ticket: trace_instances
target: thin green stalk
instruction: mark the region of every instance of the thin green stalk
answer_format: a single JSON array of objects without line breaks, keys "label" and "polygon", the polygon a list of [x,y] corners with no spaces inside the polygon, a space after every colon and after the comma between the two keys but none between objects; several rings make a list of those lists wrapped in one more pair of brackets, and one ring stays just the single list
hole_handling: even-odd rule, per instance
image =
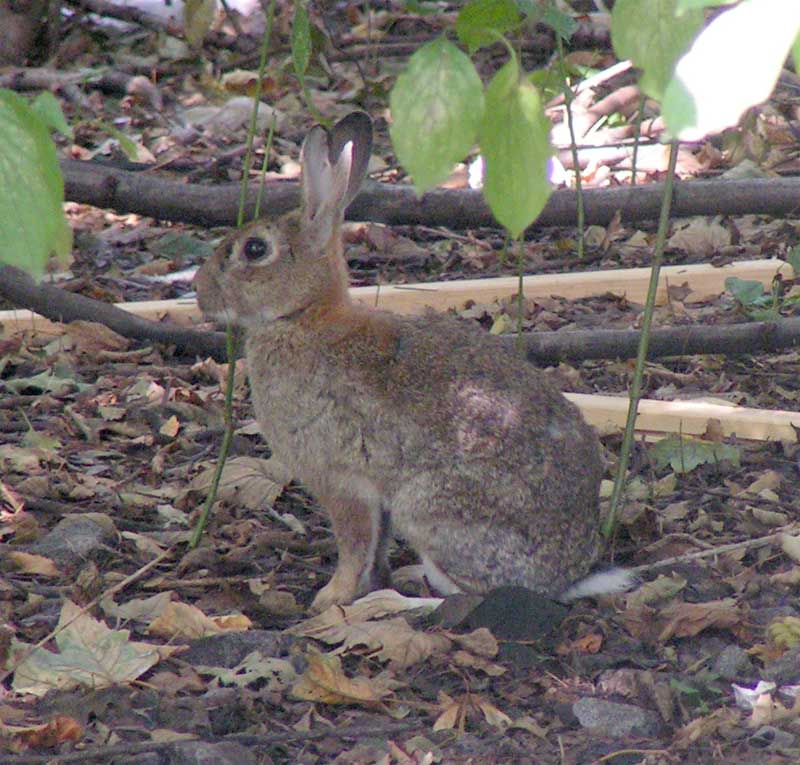
[{"label": "thin green stalk", "polygon": [[256,133],[258,112],[262,91],[262,83],[266,67],[266,63],[272,29],[276,0],[271,0],[267,13],[266,24],[260,54],[258,73],[254,98],[254,105],[247,137],[246,151],[243,166],[243,173],[240,191],[239,207],[237,217],[237,227],[242,227],[244,220],[246,198],[248,185],[247,181],[251,164],[254,138]]},{"label": "thin green stalk", "polygon": [[[233,326],[229,324],[226,329],[226,346],[228,365],[228,373],[226,379],[223,437],[212,481],[200,516],[192,532],[189,543],[190,550],[198,546],[212,507],[215,502],[221,477],[233,437],[233,396],[235,384],[235,372],[237,353],[237,338]],[[247,136],[247,142],[241,182],[239,205],[237,216],[237,229],[243,225],[248,184],[249,169],[252,161],[253,145],[257,127],[257,118],[275,9],[276,0],[271,0],[268,10],[266,26],[263,37],[252,117]],[[271,144],[272,132],[271,128],[267,148],[267,155]]]},{"label": "thin green stalk", "polygon": [[564,92],[567,122],[570,138],[570,145],[575,175],[575,183],[577,198],[577,225],[578,229],[577,248],[577,254],[580,260],[584,257],[585,241],[585,218],[584,199],[582,193],[582,183],[577,144],[574,128],[572,109],[572,104],[574,100],[574,94],[569,84],[565,63],[562,35],[556,34],[558,63]]},{"label": "thin green stalk", "polygon": [[673,141],[670,146],[669,160],[662,201],[657,234],[651,267],[651,271],[641,330],[641,335],[629,397],[630,401],[621,451],[611,499],[610,512],[602,530],[605,537],[610,537],[614,530],[617,511],[625,482],[630,453],[633,442],[636,417],[641,391],[644,367],[646,362],[660,269],[668,230],[673,190],[674,175],[678,152],[678,141]]},{"label": "thin green stalk", "polygon": [[194,549],[199,543],[217,494],[220,481],[232,440],[233,432],[233,401],[235,374],[236,339],[233,326],[229,324],[226,329],[226,349],[229,362],[229,368],[226,380],[224,416],[224,428],[223,437],[214,473],[201,514],[192,532],[189,543],[190,549]]},{"label": "thin green stalk", "polygon": [[515,344],[517,353],[521,356],[524,354],[523,329],[524,299],[524,244],[523,237],[522,233],[515,243],[517,247],[517,265],[518,279],[517,302],[517,330]]},{"label": "thin green stalk", "polygon": [[631,182],[632,187],[636,185],[636,170],[638,157],[638,153],[641,137],[641,128],[643,120],[645,103],[646,98],[643,92],[640,94],[636,120],[635,125],[634,142],[632,159]]}]

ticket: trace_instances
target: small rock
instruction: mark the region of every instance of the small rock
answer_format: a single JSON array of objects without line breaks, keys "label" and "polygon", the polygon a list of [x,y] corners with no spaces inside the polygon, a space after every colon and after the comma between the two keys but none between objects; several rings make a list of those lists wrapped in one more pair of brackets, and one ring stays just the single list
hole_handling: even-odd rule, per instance
[{"label": "small rock", "polygon": [[108,548],[114,546],[117,540],[117,529],[109,516],[101,513],[89,512],[64,518],[45,536],[29,548],[29,552],[49,558],[54,562],[64,576],[72,576],[89,560],[100,562],[105,560],[109,555]]},{"label": "small rock", "polygon": [[235,742],[212,743],[200,741],[187,741],[176,746],[170,759],[171,765],[258,765],[258,760],[254,752]]},{"label": "small rock", "polygon": [[201,638],[191,641],[189,649],[181,654],[181,659],[192,665],[202,665],[232,668],[236,666],[250,653],[257,650],[265,656],[284,656],[288,649],[289,639],[279,631],[253,630],[248,632],[228,632]]},{"label": "small rock", "polygon": [[761,673],[761,677],[765,680],[772,681],[779,685],[794,685],[800,683],[800,647],[794,647],[786,652],[774,661],[771,662],[764,667]]},{"label": "small rock", "polygon": [[586,697],[578,700],[572,706],[572,710],[582,727],[609,737],[620,738],[631,735],[650,737],[658,736],[662,727],[659,716],[654,712],[631,705],[612,702],[602,699]]},{"label": "small rock", "polygon": [[796,747],[796,737],[788,732],[769,725],[765,725],[758,729],[750,738],[750,745],[755,748],[773,751],[792,749]]},{"label": "small rock", "polygon": [[732,680],[749,678],[753,675],[754,669],[752,662],[747,652],[737,645],[729,645],[720,652],[713,664],[713,671],[725,680]]}]

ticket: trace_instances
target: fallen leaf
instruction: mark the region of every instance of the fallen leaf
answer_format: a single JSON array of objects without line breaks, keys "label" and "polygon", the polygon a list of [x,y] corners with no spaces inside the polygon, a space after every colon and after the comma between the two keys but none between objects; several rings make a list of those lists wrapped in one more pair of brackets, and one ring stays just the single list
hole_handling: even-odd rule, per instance
[{"label": "fallen leaf", "polygon": [[392,694],[401,684],[389,673],[382,673],[372,678],[361,676],[351,679],[344,674],[339,657],[331,654],[307,653],[306,658],[308,665],[304,673],[292,688],[291,695],[296,699],[329,704],[359,704],[367,706],[375,705]]},{"label": "fallen leaf", "polygon": [[48,577],[59,577],[60,573],[51,559],[44,556],[18,551],[13,551],[6,554],[6,558],[16,569],[22,573],[30,574]]},{"label": "fallen leaf", "polygon": [[660,632],[658,638],[662,643],[673,637],[688,637],[696,635],[707,628],[724,629],[734,627],[742,621],[742,614],[737,603],[733,597],[701,603],[674,603],[666,606],[659,612],[659,621],[665,623]]},{"label": "fallen leaf", "polygon": [[161,660],[162,652],[158,646],[132,641],[128,630],[112,630],[103,623],[91,617],[69,600],[62,607],[59,623],[63,628],[55,636],[58,653],[38,648],[29,653],[33,647],[15,640],[12,644],[10,666],[16,666],[12,686],[16,692],[42,696],[52,689],[69,689],[82,686],[95,690],[133,681]]}]

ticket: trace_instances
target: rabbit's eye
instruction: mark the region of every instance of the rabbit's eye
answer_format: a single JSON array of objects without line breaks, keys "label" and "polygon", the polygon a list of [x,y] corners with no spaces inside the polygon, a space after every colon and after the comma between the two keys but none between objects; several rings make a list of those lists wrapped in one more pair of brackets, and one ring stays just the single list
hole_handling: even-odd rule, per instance
[{"label": "rabbit's eye", "polygon": [[250,237],[245,242],[242,248],[243,257],[248,261],[252,262],[261,259],[270,254],[271,248],[271,244],[263,238],[259,237]]}]

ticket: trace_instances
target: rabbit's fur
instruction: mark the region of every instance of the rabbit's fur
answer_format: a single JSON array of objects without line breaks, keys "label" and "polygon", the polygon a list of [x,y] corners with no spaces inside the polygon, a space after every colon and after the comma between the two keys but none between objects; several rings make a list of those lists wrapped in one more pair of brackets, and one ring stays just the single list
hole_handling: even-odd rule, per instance
[{"label": "rabbit's fur", "polygon": [[273,223],[253,222],[226,242],[201,268],[195,281],[200,305],[206,315],[245,326],[248,375],[259,425],[275,456],[309,489],[330,515],[340,554],[336,573],[313,601],[313,610],[350,602],[359,595],[389,582],[386,548],[390,532],[404,538],[421,557],[430,583],[443,594],[459,591],[482,592],[499,585],[521,585],[556,597],[588,572],[600,552],[598,492],[603,470],[596,436],[575,407],[530,364],[505,351],[495,339],[461,321],[432,313],[409,319],[352,303],[348,295],[348,274],[339,237],[343,213],[363,180],[371,146],[371,122],[366,115],[354,112],[329,133],[315,126],[303,145],[302,208]]}]

